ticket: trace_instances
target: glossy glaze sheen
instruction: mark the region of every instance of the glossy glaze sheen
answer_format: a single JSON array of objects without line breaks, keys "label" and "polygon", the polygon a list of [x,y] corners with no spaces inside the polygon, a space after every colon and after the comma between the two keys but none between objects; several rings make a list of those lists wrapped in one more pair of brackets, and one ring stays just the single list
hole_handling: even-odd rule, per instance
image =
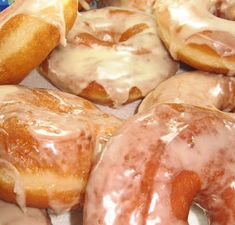
[{"label": "glossy glaze sheen", "polygon": [[[84,190],[92,162],[102,149],[104,145],[115,129],[121,125],[119,120],[100,111],[91,103],[78,97],[57,91],[52,91],[40,89],[30,89],[18,86],[0,86],[0,109],[0,168],[2,172],[6,171],[7,180],[1,172],[1,182],[7,182],[9,178],[13,179],[14,191],[16,195],[16,201],[22,208],[26,205],[32,205],[38,207],[37,203],[40,199],[33,203],[29,203],[25,200],[29,190],[43,193],[42,200],[46,195],[47,207],[54,209],[55,211],[68,210],[75,205],[79,203],[80,195]],[[60,197],[56,193],[58,192],[65,195],[61,201]],[[66,199],[66,193],[71,194],[70,198]]]},{"label": "glossy glaze sheen", "polygon": [[221,74],[215,74],[198,71],[192,72],[187,72],[174,76],[167,80],[163,82],[144,99],[141,103],[138,110],[140,112],[145,110],[151,107],[157,103],[182,103],[199,106],[207,107],[224,111],[228,112],[235,111],[235,77],[226,77]]},{"label": "glossy glaze sheen", "polygon": [[228,115],[224,113],[204,108],[181,104],[159,104],[144,114],[137,115],[126,123],[119,133],[110,140],[97,164],[93,169],[87,189],[85,208],[84,225],[116,225],[125,224],[136,225],[175,224],[180,225],[187,224],[187,217],[190,206],[193,200],[205,208],[211,224],[234,224],[235,205],[235,152],[235,120]]},{"label": "glossy glaze sheen", "polygon": [[170,52],[173,57],[177,58],[177,53],[184,44],[195,44],[203,46],[205,45],[209,47],[218,54],[223,62],[230,71],[230,74],[234,74],[234,68],[225,61],[222,59],[228,57],[235,55],[235,40],[234,21],[235,17],[234,12],[235,2],[227,0],[223,1],[217,0],[200,0],[196,1],[192,0],[157,0],[154,7],[155,15],[158,21],[163,20],[165,16],[165,28],[169,34],[167,42]]},{"label": "glossy glaze sheen", "polygon": [[79,14],[76,23],[68,36],[68,44],[66,47],[60,46],[53,51],[48,60],[49,78],[53,83],[62,89],[77,95],[91,83],[94,81],[103,86],[108,95],[113,102],[115,106],[119,106],[128,100],[129,93],[132,88],[137,87],[144,96],[162,81],[175,74],[177,67],[176,63],[172,61],[157,35],[156,25],[154,19],[149,15],[137,11],[112,7],[102,9],[94,10]]},{"label": "glossy glaze sheen", "polygon": [[[232,17],[230,10],[235,6],[235,1],[229,1],[209,0],[196,2],[192,0],[179,0],[175,1],[171,0],[163,1],[159,0],[156,2],[156,6],[157,11],[161,12],[167,9],[170,15],[171,24],[170,25],[171,34],[174,34],[175,41],[170,43],[172,52],[176,50],[179,46],[180,42],[184,41],[188,42],[201,41],[202,43],[209,44],[218,52],[225,56],[233,55],[235,50],[233,40],[234,40],[235,32],[231,29],[234,25],[234,21],[224,20]],[[213,37],[203,38],[203,33],[201,37],[193,37],[193,35],[203,31],[219,31],[232,35],[230,36],[226,35],[219,37],[221,40],[214,41]],[[218,18],[213,14],[219,15],[224,17],[226,19]]]},{"label": "glossy glaze sheen", "polygon": [[22,14],[28,14],[34,16],[47,22],[57,27],[60,31],[61,42],[64,46],[66,43],[65,36],[66,26],[65,28],[64,12],[63,1],[68,1],[66,0],[49,0],[51,1],[43,0],[29,0],[31,1],[23,0],[17,0],[8,8],[2,12],[0,14],[0,27],[11,18],[17,15]]}]

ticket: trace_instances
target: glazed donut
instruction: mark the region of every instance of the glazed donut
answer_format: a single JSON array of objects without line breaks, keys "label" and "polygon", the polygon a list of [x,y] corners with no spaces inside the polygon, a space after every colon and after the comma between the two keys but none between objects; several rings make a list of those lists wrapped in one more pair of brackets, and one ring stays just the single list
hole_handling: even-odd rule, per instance
[{"label": "glazed donut", "polygon": [[28,1],[24,0],[17,0],[9,7],[0,13],[0,84],[11,84],[20,82],[30,71],[41,63],[45,59],[52,49],[56,47],[60,41],[65,45],[65,33],[69,31],[75,21],[77,13],[77,0],[32,0]]},{"label": "glazed donut", "polygon": [[[169,224],[186,225],[190,207],[193,201],[204,208],[211,225],[220,224],[235,224],[235,190],[234,186],[235,178],[235,118],[224,112],[210,108],[181,103],[159,103],[143,113],[138,114],[124,124],[117,134],[112,137],[107,144],[100,158],[91,173],[87,187],[85,205],[84,225],[116,225],[123,224],[127,225],[158,224]],[[224,92],[220,87],[227,87],[232,84],[235,88],[235,80],[225,80],[230,83],[224,86],[224,82],[211,92]],[[235,92],[233,91],[233,105],[230,109],[235,108]],[[171,89],[165,89],[166,92],[171,92]],[[198,79],[197,73],[193,78]],[[204,75],[210,80],[209,76]]]},{"label": "glazed donut", "polygon": [[33,208],[27,208],[27,212],[24,212],[18,207],[14,204],[11,204],[0,200],[0,216],[1,214],[0,220],[0,224],[3,225],[51,225],[50,219],[46,212],[45,211]]},{"label": "glazed donut", "polygon": [[235,79],[231,77],[226,77],[222,75],[213,74],[199,71],[195,71],[193,72],[185,72],[176,76],[174,76],[163,82],[154,90],[147,95],[138,108],[138,112],[142,112],[147,110],[152,107],[156,103],[181,103],[188,104],[196,106],[201,106],[214,109],[219,109],[226,112],[235,111]]},{"label": "glazed donut", "polygon": [[155,0],[99,0],[98,3],[98,7],[115,6],[131,8],[137,9],[142,11],[151,12],[153,8],[153,5]]},{"label": "glazed donut", "polygon": [[228,0],[200,0],[196,1],[192,0],[156,0],[154,8],[154,16],[156,19],[158,25],[161,38],[174,58],[180,60],[193,67],[202,70],[217,73],[221,73],[229,75],[235,75],[235,33],[233,28],[235,24],[234,19],[235,21],[235,2]]},{"label": "glazed donut", "polygon": [[151,16],[144,13],[132,10],[113,7],[108,7],[103,9],[91,10],[83,13],[79,15],[75,24],[68,36],[68,43],[65,47],[60,46],[54,50],[44,63],[40,66],[40,72],[46,77],[55,85],[62,90],[84,97],[97,103],[104,104],[116,107],[143,97],[158,84],[170,76],[175,74],[177,70],[177,65],[169,56],[158,37],[155,22]]},{"label": "glazed donut", "polygon": [[80,206],[83,202],[84,189],[89,175],[91,164],[103,147],[107,140],[116,129],[121,125],[121,121],[98,110],[94,105],[87,101],[76,96],[56,91],[52,91],[40,89],[30,89],[19,86],[6,86],[2,85],[0,88],[0,147],[0,198],[6,201],[16,203],[22,208],[26,206],[41,208],[49,208],[57,213],[69,210]]}]

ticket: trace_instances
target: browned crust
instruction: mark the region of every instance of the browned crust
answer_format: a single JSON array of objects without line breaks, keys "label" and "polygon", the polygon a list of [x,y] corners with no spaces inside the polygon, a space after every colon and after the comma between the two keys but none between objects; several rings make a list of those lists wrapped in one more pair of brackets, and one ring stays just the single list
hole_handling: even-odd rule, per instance
[{"label": "browned crust", "polygon": [[[15,189],[19,194],[22,190],[26,195],[26,205],[30,207],[60,209],[64,207],[67,209],[79,207],[83,202],[85,188],[93,161],[95,156],[93,153],[97,145],[100,149],[104,145],[115,130],[120,127],[121,121],[115,118],[112,119],[109,115],[101,112],[90,102],[72,95],[58,92],[47,91],[42,89],[28,89],[18,86],[19,90],[8,93],[6,97],[0,102],[0,112],[6,116],[9,111],[16,113],[6,117],[1,121],[0,128],[0,198],[9,202],[17,203]],[[76,135],[72,135],[67,138],[61,140],[60,137],[41,137],[37,138],[31,131],[30,126],[35,121],[34,116],[43,122],[45,116],[32,112],[38,108],[46,112],[63,113],[62,117],[71,114],[75,116],[74,111],[83,111],[81,119],[81,122],[85,124]],[[53,143],[53,149],[45,145],[42,143]],[[25,106],[32,110],[25,110],[30,113],[23,114]],[[90,128],[91,132],[84,131],[88,125]],[[18,113],[26,118],[17,117]],[[44,128],[39,121],[38,126]],[[68,146],[74,146],[71,151]],[[62,99],[64,100],[64,104],[60,104]],[[74,126],[81,126],[79,122]],[[95,123],[96,118],[100,122]],[[87,121],[83,118],[87,116]],[[70,127],[70,131],[75,127]]]},{"label": "browned crust", "polygon": [[72,27],[74,23],[77,16],[77,1],[75,0],[68,0],[66,4],[65,3],[64,12],[66,27],[66,32],[67,34]]},{"label": "browned crust", "polygon": [[[8,84],[19,83],[27,74],[44,60],[53,48],[54,48],[58,45],[60,37],[60,33],[58,29],[54,26],[43,21],[33,16],[20,14],[12,18],[6,23],[3,26],[0,30],[0,84]],[[65,2],[64,9],[67,32],[71,28],[75,20],[76,16],[76,11],[77,5],[76,0],[70,0]]]},{"label": "browned crust", "polygon": [[[87,181],[91,166],[92,158],[92,148],[90,147],[91,143],[88,143],[87,151],[80,152],[78,147],[77,153],[79,156],[76,165],[70,165],[70,173],[63,173],[58,165],[52,164],[48,165],[45,161],[42,166],[29,157],[40,158],[40,152],[34,152],[34,148],[38,145],[37,141],[28,133],[27,128],[18,124],[16,120],[14,120],[7,127],[1,126],[8,134],[7,144],[4,138],[0,136],[0,142],[3,149],[14,149],[14,151],[9,152],[5,152],[5,154],[11,155],[11,160],[5,160],[9,163],[13,165],[17,170],[21,178],[30,179],[31,185],[35,180],[35,176],[41,174],[42,179],[37,187],[25,185],[26,202],[26,206],[41,208],[52,208],[53,198],[55,202],[59,203],[59,206],[63,205],[72,206],[72,208],[77,208],[83,203],[84,187]],[[14,181],[11,177],[11,172],[8,171],[7,167],[3,165],[0,165],[0,198],[8,202],[17,203],[16,196],[14,190],[15,182],[19,181],[17,177]],[[63,184],[68,184],[72,180],[75,184],[81,183],[81,187],[74,184],[70,184],[70,189],[65,191]],[[49,181],[47,177],[47,170],[56,177]],[[46,186],[47,182],[51,182],[51,185]],[[27,169],[28,174],[23,173]],[[59,183],[57,183],[57,179],[61,179]],[[4,155],[0,159],[4,159]],[[43,158],[39,161],[43,162]],[[66,142],[69,143],[70,139]],[[25,165],[25,168],[21,165]],[[65,161],[64,163],[69,163]]]},{"label": "browned crust", "polygon": [[[110,97],[103,86],[95,81],[93,81],[77,95],[98,104],[107,105],[111,107],[115,107],[114,101],[110,99]],[[55,78],[56,77],[60,76],[49,70],[48,65],[48,59],[47,59],[40,65],[39,70],[39,72],[44,76],[49,79],[50,82],[55,85],[62,90],[67,92],[71,92],[69,87],[61,86],[59,86]],[[132,102],[139,99],[143,98],[143,97],[142,93],[139,88],[135,87],[132,87],[129,92],[129,96],[128,99],[124,104],[124,105]]]},{"label": "browned crust", "polygon": [[[60,162],[63,163],[67,163],[70,171],[65,173],[62,169],[60,164],[59,165],[55,163],[43,161],[41,157],[41,152],[47,151],[47,148],[40,147],[40,142],[32,136],[29,131],[28,125],[24,124],[20,121],[13,117],[9,119],[5,119],[3,124],[0,125],[0,129],[5,132],[0,132],[1,153],[4,153],[0,158],[5,159],[4,154],[9,156],[8,161],[14,165],[19,171],[29,170],[33,172],[40,173],[38,172],[48,170],[61,177],[66,176],[72,175],[75,177],[81,177],[84,179],[86,179],[90,170],[91,165],[92,161],[92,154],[94,146],[91,138],[87,138],[87,143],[83,146],[87,149],[83,152],[81,148],[77,143],[76,148],[76,152],[79,156],[75,164],[69,163],[66,161],[66,157],[64,154],[64,162]],[[71,138],[66,140],[66,143],[71,145],[84,138],[83,132],[81,132],[80,136],[76,138]],[[49,151],[47,156],[53,159],[57,156],[51,151]],[[57,147],[57,152],[64,148],[62,142]],[[40,150],[35,152],[35,148]],[[33,159],[37,159],[39,160],[31,160]]]},{"label": "browned crust", "polygon": [[[197,69],[209,72],[228,74],[230,72],[228,67],[226,65],[232,66],[234,72],[235,70],[235,56],[222,57],[214,50],[209,46],[205,44],[201,45],[193,43],[185,43],[176,53],[176,58],[185,63]],[[171,39],[170,32],[170,28],[169,24],[171,23],[170,16],[168,11],[161,12],[161,16],[157,10],[154,12],[155,16],[159,29],[159,33],[160,37],[168,50],[169,48],[169,43]],[[221,32],[213,31],[219,34]]]},{"label": "browned crust", "polygon": [[[96,82],[97,81],[92,81],[79,95],[79,96],[83,97],[96,103],[110,106],[114,106],[114,102],[111,100],[103,86]],[[134,101],[143,97],[140,90],[136,87],[132,87],[129,92],[129,95],[128,100],[123,104],[126,104]]]},{"label": "browned crust", "polygon": [[232,65],[234,71],[235,69],[235,56],[225,57],[223,57],[223,61],[221,60],[221,56],[220,56],[212,49],[209,46],[205,45],[190,44],[183,46],[177,53],[177,57],[183,62],[197,69],[209,72],[227,74],[230,72],[226,65],[227,64]]},{"label": "browned crust", "polygon": [[[73,191],[64,191],[62,188],[52,192],[51,194],[53,195],[57,203],[66,205],[73,203],[72,209],[79,208],[83,205],[84,199],[85,190],[84,190],[80,192],[75,187]],[[52,198],[51,200],[48,194],[49,193],[45,190],[40,190],[30,189],[25,192],[26,200],[26,206],[29,207],[34,207],[43,209],[46,208],[51,208],[51,204]],[[0,175],[0,198],[8,202],[15,203],[17,202],[16,197],[17,197],[14,191],[14,184],[12,183],[6,183],[2,178]],[[60,178],[63,179],[66,183],[66,178]]]},{"label": "browned crust", "polygon": [[[31,185],[35,180],[35,176],[41,174],[42,179],[37,187],[31,187],[25,184],[26,192],[26,205],[30,207],[45,208],[51,208],[52,199],[60,205],[66,205],[73,208],[79,207],[83,203],[84,187],[87,181],[91,166],[92,160],[92,141],[87,144],[86,151],[80,151],[79,146],[77,148],[77,153],[79,156],[75,164],[69,164],[70,169],[69,172],[63,173],[60,165],[44,162],[41,158],[40,152],[47,149],[43,149],[39,151],[35,151],[35,148],[39,149],[37,140],[32,137],[28,131],[27,126],[21,124],[14,118],[9,120],[5,120],[0,129],[4,130],[5,132],[0,132],[0,143],[3,155],[0,157],[4,162],[5,158],[4,155],[10,155],[9,159],[6,159],[7,162],[15,167],[20,175],[20,179],[25,178],[30,179]],[[15,203],[17,202],[14,190],[14,181],[17,181],[18,177],[13,181],[11,177],[11,173],[4,164],[2,166],[0,160],[0,199],[10,202]],[[55,184],[53,180],[48,181],[47,174],[47,170],[61,181],[58,184],[55,178]],[[72,180],[74,182],[72,183],[69,190],[65,190],[63,184],[68,184]],[[68,144],[78,141],[70,139],[66,143]],[[25,170],[30,171],[29,174],[24,174]],[[63,147],[62,143],[58,148],[58,150]],[[51,181],[51,184],[47,186],[44,185]],[[54,155],[48,155],[48,157],[57,157]],[[32,157],[39,160],[39,164],[37,160],[32,160]],[[12,151],[8,151],[8,149],[15,149]],[[65,156],[65,163],[68,163]],[[81,186],[77,187],[77,184],[81,184]],[[46,109],[47,106],[44,101],[45,107]],[[7,137],[8,138],[3,134],[7,133]]]}]

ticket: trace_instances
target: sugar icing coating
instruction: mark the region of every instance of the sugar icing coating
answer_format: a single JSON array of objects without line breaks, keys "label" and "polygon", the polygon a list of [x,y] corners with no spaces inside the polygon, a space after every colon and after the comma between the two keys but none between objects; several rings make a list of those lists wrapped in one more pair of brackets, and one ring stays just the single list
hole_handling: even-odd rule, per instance
[{"label": "sugar icing coating", "polygon": [[224,224],[233,224],[235,220],[234,216],[235,210],[234,204],[235,196],[234,180],[235,176],[235,155],[234,151],[235,145],[235,118],[234,113],[228,113],[220,110],[235,112],[235,78],[228,77],[196,71],[183,73],[173,77],[161,83],[153,92],[149,94],[140,106],[139,111],[141,112],[126,122],[119,132],[110,139],[91,174],[86,193],[84,225],[98,224],[103,225],[134,224],[138,225],[147,224],[169,224],[186,225],[190,207],[193,202],[204,208],[211,225]]},{"label": "sugar icing coating", "polygon": [[143,111],[151,107],[155,104],[164,103],[181,103],[199,106],[208,107],[216,110],[218,109],[222,111],[230,112],[235,110],[235,77],[226,77],[221,74],[215,74],[198,71],[193,72],[187,72],[174,76],[167,80],[163,82],[148,95],[141,103],[139,107],[138,112]]},{"label": "sugar icing coating", "polygon": [[66,47],[60,46],[52,52],[48,60],[48,67],[52,74],[47,75],[51,81],[61,89],[78,95],[84,89],[92,82],[94,81],[103,86],[110,98],[114,103],[114,105],[118,106],[124,103],[128,100],[129,92],[133,87],[137,87],[144,96],[162,81],[175,74],[177,67],[176,63],[172,61],[157,35],[157,31],[155,21],[150,15],[132,10],[113,7],[109,7],[104,9],[92,10],[78,15],[77,21],[68,36],[68,43]]},{"label": "sugar icing coating", "polygon": [[186,225],[189,208],[193,200],[205,209],[211,224],[233,224],[235,208],[233,203],[235,198],[234,180],[235,174],[235,155],[234,151],[235,145],[235,120],[224,113],[200,107],[181,104],[166,104],[162,103],[143,114],[137,115],[126,123],[117,135],[111,138],[97,164],[91,174],[87,189],[85,206],[84,225],[98,224],[103,225],[136,224],[169,224]]},{"label": "sugar icing coating", "polygon": [[65,34],[66,28],[65,26],[63,1],[61,0],[32,0],[28,1],[24,0],[16,0],[12,5],[2,12],[0,14],[0,29],[3,24],[4,24],[11,18],[17,15],[22,14],[28,14],[32,16],[36,17],[42,20],[55,26],[60,30],[61,42],[64,46],[66,43]]},{"label": "sugar icing coating", "polygon": [[[0,141],[1,145],[0,152],[0,171],[14,183],[14,190],[17,202],[23,210],[27,204],[26,200],[27,190],[31,188],[33,190],[43,190],[48,196],[47,200],[50,208],[57,212],[66,211],[79,202],[80,196],[77,194],[66,203],[60,200],[55,193],[58,187],[62,188],[64,192],[74,191],[74,187],[78,193],[84,189],[91,165],[93,161],[100,153],[104,145],[115,130],[121,125],[121,121],[102,112],[89,102],[78,97],[57,91],[53,91],[41,89],[31,89],[20,86],[1,86],[0,90],[2,94],[0,100]],[[64,178],[67,178],[65,183]]]},{"label": "sugar icing coating", "polygon": [[201,0],[197,1],[191,0],[156,0],[154,8],[154,14],[157,20],[164,20],[164,16],[168,18],[164,22],[169,33],[167,40],[170,53],[174,58],[178,58],[177,53],[185,44],[196,44],[203,47],[205,45],[211,48],[214,52],[220,56],[222,63],[228,68],[230,75],[235,73],[233,66],[228,62],[223,59],[234,56],[235,52],[235,33],[233,28],[234,26],[234,10],[235,4],[234,0],[231,1],[227,0],[223,1],[217,0]]}]

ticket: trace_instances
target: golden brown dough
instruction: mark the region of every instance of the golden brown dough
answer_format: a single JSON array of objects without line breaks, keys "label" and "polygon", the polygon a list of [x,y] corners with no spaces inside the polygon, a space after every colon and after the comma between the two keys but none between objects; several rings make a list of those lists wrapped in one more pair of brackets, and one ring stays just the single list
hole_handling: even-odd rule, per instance
[{"label": "golden brown dough", "polygon": [[193,71],[191,72],[185,72],[178,75],[174,76],[163,82],[147,95],[138,108],[138,112],[142,112],[147,110],[155,104],[164,103],[172,103],[188,104],[198,106],[202,106],[213,109],[217,108],[223,111],[235,111],[235,77],[228,77],[221,74],[215,74],[199,71]]},{"label": "golden brown dough", "polygon": [[0,14],[0,84],[11,84],[20,82],[29,72],[43,61],[53,48],[57,46],[60,40],[64,41],[65,35],[71,28],[75,20],[77,13],[77,0],[51,0],[48,8],[48,1],[43,0],[39,2],[34,0],[29,1],[23,0],[18,0],[11,6],[2,12]]},{"label": "golden brown dough", "polygon": [[154,15],[158,25],[161,38],[174,58],[180,60],[197,69],[210,72],[228,74],[226,75],[235,76],[235,33],[233,28],[235,24],[234,19],[234,11],[235,5],[234,1],[224,0],[226,1],[214,0],[200,0],[196,1],[192,0],[156,0],[154,8]]},{"label": "golden brown dough", "polygon": [[19,86],[3,86],[0,86],[1,97],[0,98],[0,170],[0,198],[10,202],[18,203],[21,207],[28,206],[40,208],[50,208],[56,212],[66,211],[72,208],[77,207],[83,203],[84,191],[92,163],[101,151],[103,146],[116,129],[121,125],[121,121],[100,111],[90,102],[79,97],[57,91],[52,91],[40,89],[30,89]]},{"label": "golden brown dough", "polygon": [[[235,112],[235,78],[220,76],[197,72],[198,73],[188,73],[170,78],[157,87],[152,96],[152,107],[150,101],[145,102],[142,108],[143,112],[137,114],[129,120],[125,122],[121,129],[110,139],[97,163],[93,167],[86,190],[86,196],[84,208],[84,225],[118,225],[122,224],[129,225],[157,224],[162,225],[186,225],[190,207],[193,202],[204,208],[208,218],[208,224],[215,225],[226,225],[235,224],[235,183],[235,120],[234,113],[225,113],[220,110]],[[199,91],[204,90],[206,99],[200,98],[204,94]],[[196,86],[200,84],[203,88]],[[189,89],[184,90],[185,86]]]},{"label": "golden brown dough", "polygon": [[116,7],[107,7],[100,9],[92,10],[79,14],[75,24],[68,35],[68,44],[65,46],[58,46],[40,66],[40,72],[47,78],[57,87],[64,91],[84,97],[97,103],[110,105],[116,107],[136,100],[144,96],[162,81],[175,74],[178,68],[177,64],[171,58],[158,37],[155,21],[152,16],[142,12],[131,9],[127,9]]}]

